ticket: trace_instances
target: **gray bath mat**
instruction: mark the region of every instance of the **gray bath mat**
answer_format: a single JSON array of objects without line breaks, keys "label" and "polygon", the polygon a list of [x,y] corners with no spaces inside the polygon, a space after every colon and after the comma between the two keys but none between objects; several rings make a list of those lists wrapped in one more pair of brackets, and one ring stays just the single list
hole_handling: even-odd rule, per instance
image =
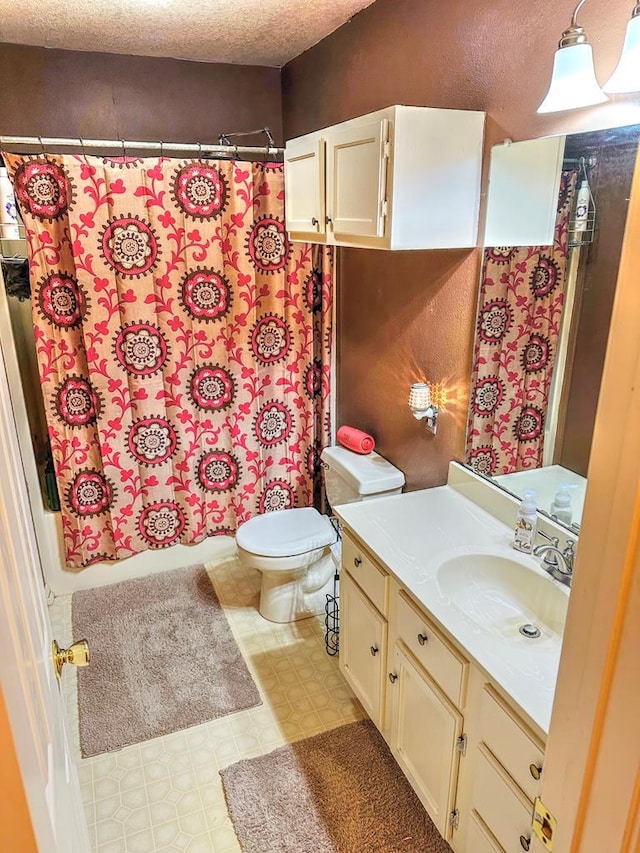
[{"label": "gray bath mat", "polygon": [[238,762],[221,771],[228,807],[242,850],[246,853],[451,853],[451,847],[441,838],[372,722],[362,720],[278,749],[266,755]]},{"label": "gray bath mat", "polygon": [[260,695],[243,659],[205,569],[200,565],[75,593],[72,599],[73,637],[89,641],[91,662],[89,667],[78,671],[78,696],[81,751],[85,757],[117,749],[192,726],[260,704]]}]

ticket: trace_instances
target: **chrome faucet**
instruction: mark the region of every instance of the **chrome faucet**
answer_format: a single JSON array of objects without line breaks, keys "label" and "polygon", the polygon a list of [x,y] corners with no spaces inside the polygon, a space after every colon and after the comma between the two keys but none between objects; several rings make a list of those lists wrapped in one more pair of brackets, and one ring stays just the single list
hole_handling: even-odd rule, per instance
[{"label": "chrome faucet", "polygon": [[537,533],[549,541],[534,548],[532,553],[535,557],[543,555],[542,566],[552,577],[566,585],[571,586],[575,553],[575,540],[567,539],[564,550],[560,550],[558,537],[552,537],[540,530]]}]

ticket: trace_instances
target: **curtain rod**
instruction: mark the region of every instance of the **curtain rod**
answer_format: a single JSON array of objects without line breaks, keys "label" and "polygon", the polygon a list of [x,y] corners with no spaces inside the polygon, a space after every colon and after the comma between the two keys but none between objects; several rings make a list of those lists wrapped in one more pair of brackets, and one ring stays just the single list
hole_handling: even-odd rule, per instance
[{"label": "curtain rod", "polygon": [[158,141],[114,140],[74,138],[37,137],[15,136],[0,136],[0,146],[26,146],[38,148],[44,153],[46,147],[79,147],[84,151],[89,148],[106,149],[119,149],[125,157],[130,149],[137,149],[159,151],[161,155],[167,152],[193,152],[200,155],[231,154],[279,155],[284,153],[284,148],[265,146],[261,147],[229,145],[213,143],[179,143]]}]

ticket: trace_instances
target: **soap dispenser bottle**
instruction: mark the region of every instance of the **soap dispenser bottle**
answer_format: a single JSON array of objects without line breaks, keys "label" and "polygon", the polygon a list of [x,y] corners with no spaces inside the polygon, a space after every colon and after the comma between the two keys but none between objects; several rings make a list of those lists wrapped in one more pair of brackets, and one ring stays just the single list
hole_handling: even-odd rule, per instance
[{"label": "soap dispenser bottle", "polygon": [[513,543],[513,547],[518,550],[530,554],[533,550],[537,527],[537,519],[536,494],[535,490],[525,490],[523,496],[516,519]]},{"label": "soap dispenser bottle", "polygon": [[555,496],[550,508],[550,514],[555,517],[561,522],[570,525],[572,521],[573,510],[572,512],[571,497],[569,491],[572,486],[568,484],[561,484]]}]

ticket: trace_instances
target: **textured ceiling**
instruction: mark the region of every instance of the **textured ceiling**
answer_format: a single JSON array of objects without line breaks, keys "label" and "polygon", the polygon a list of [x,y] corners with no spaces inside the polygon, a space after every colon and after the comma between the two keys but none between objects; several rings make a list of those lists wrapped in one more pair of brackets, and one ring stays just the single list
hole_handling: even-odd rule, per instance
[{"label": "textured ceiling", "polygon": [[0,41],[55,48],[167,57],[222,63],[281,66],[313,45],[343,24],[356,13],[371,4],[373,0],[61,0],[0,0]]}]

